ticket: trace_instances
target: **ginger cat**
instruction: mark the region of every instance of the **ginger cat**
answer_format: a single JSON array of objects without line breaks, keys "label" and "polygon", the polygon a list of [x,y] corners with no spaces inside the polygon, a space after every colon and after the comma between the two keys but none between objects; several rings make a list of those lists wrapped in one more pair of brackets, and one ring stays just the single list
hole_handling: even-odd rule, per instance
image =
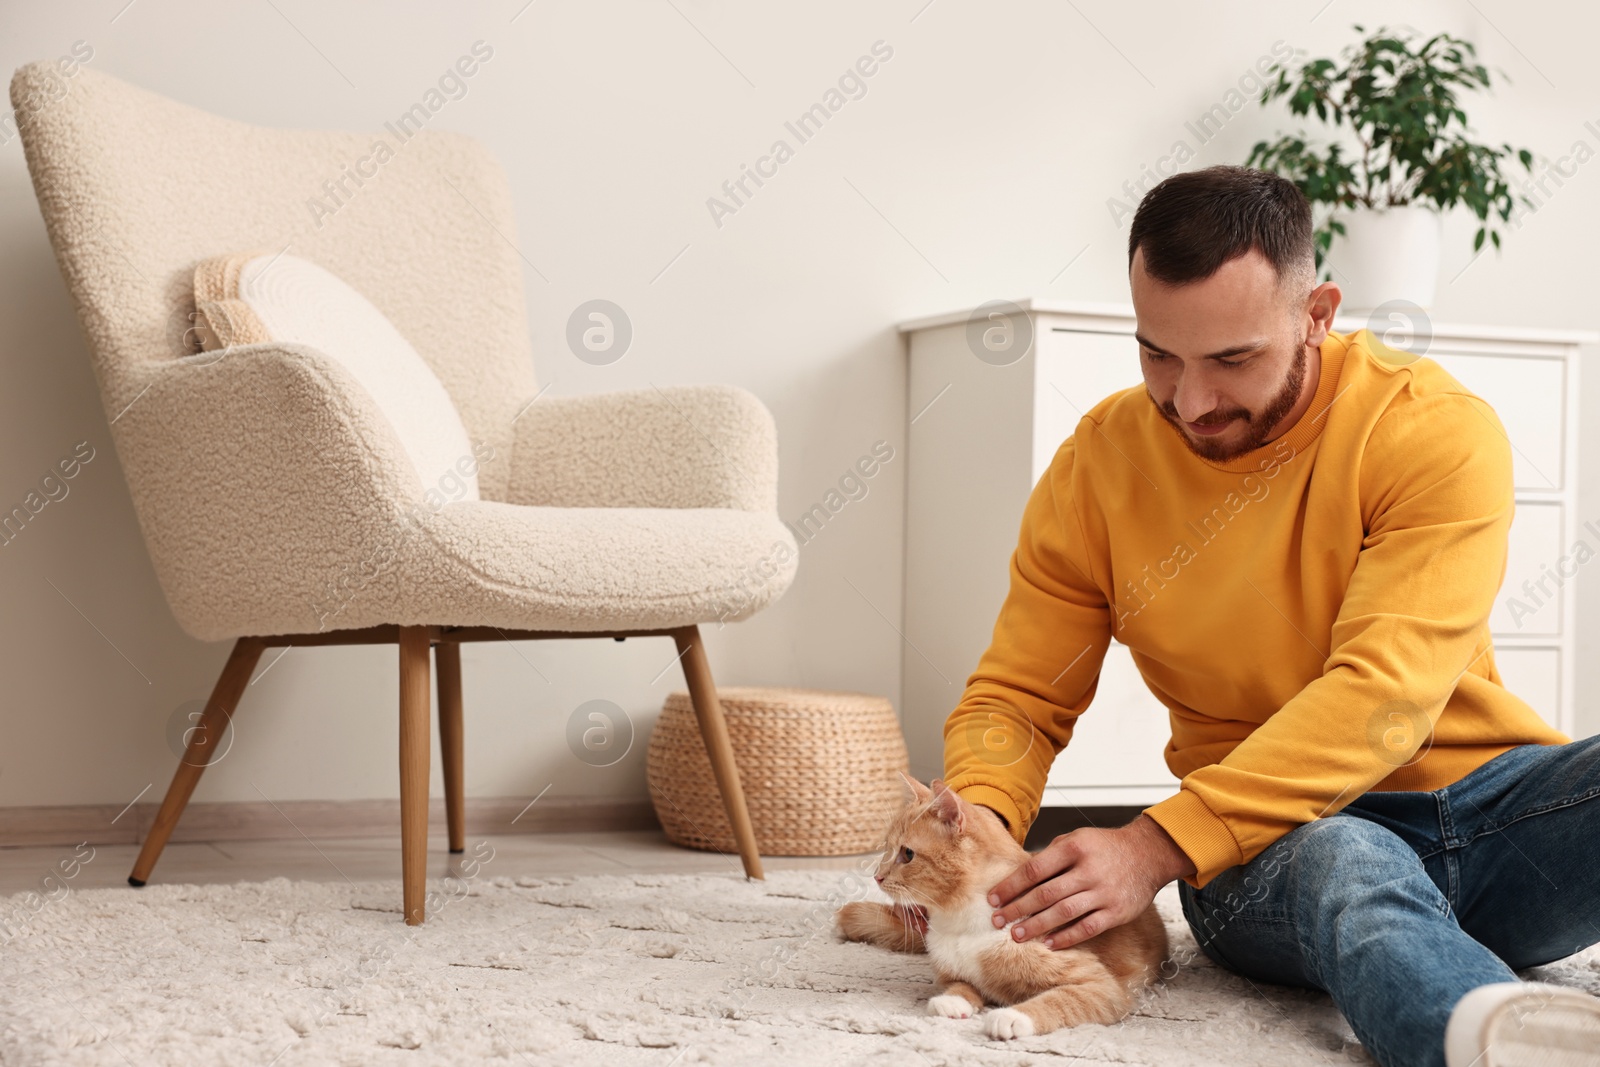
[{"label": "ginger cat", "polygon": [[[894,905],[855,900],[837,911],[837,925],[845,938],[905,952],[927,952],[942,991],[928,1000],[929,1014],[966,1019],[989,1003],[1003,1005],[985,1016],[987,1036],[1001,1040],[1026,1037],[1084,1023],[1115,1024],[1131,1011],[1140,992],[1155,979],[1170,950],[1165,927],[1153,903],[1137,918],[1064,950],[1052,950],[1035,941],[1016,942],[1007,928],[995,929],[986,894],[1029,856],[995,816],[968,803],[935,778],[932,789],[902,774],[914,794],[890,826],[885,854],[875,878]],[[913,906],[926,912],[925,930]]]}]

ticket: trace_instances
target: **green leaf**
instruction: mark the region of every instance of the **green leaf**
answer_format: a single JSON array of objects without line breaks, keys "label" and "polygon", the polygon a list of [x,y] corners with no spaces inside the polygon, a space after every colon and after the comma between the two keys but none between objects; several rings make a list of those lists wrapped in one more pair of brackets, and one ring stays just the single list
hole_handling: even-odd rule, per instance
[{"label": "green leaf", "polygon": [[[1505,144],[1493,147],[1471,141],[1466,110],[1458,96],[1488,87],[1489,73],[1478,63],[1472,42],[1439,32],[1416,45],[1416,31],[1379,28],[1370,34],[1358,23],[1355,30],[1365,38],[1342,49],[1340,58],[1307,58],[1304,50],[1294,49],[1292,63],[1274,64],[1275,79],[1261,95],[1261,104],[1281,98],[1291,114],[1303,117],[1315,111],[1319,121],[1339,134],[1321,144],[1311,144],[1303,134],[1255,142],[1247,162],[1293,180],[1310,202],[1345,210],[1417,203],[1442,211],[1461,205],[1486,222],[1491,212],[1507,220],[1514,205],[1528,198],[1512,191],[1500,167],[1515,158],[1528,173],[1533,169],[1532,152]],[[1313,231],[1320,249],[1343,230],[1343,224],[1333,219]],[[1475,235],[1474,252],[1480,248],[1486,235],[1498,245],[1498,233],[1485,226]]]}]

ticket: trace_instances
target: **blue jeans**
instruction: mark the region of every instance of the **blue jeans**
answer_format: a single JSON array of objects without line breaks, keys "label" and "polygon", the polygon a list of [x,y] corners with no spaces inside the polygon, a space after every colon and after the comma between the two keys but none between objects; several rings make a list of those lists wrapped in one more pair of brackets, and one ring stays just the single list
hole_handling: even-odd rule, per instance
[{"label": "blue jeans", "polygon": [[1560,745],[1524,744],[1508,750],[1444,789],[1430,792],[1369,791],[1332,816],[1298,826],[1249,862],[1228,869],[1198,890],[1178,880],[1183,913],[1203,953],[1215,963],[1248,979],[1327,991],[1369,1053],[1384,1067],[1443,1067],[1443,1034],[1453,1005],[1469,990],[1485,984],[1519,979],[1517,971],[1561,959],[1600,941],[1600,739],[1599,735]]}]

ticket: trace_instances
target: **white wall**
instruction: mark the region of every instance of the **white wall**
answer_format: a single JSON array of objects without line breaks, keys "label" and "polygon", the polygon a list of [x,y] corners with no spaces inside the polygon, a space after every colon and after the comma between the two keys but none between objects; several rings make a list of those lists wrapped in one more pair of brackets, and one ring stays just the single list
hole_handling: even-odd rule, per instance
[{"label": "white wall", "polygon": [[[374,130],[413,104],[477,40],[494,56],[432,122],[484,139],[507,165],[518,199],[517,245],[542,275],[525,273],[539,375],[557,394],[721,380],[752,388],[774,411],[781,437],[781,512],[795,519],[881,438],[897,456],[802,552],[798,581],[776,607],[708,637],[720,683],[801,685],[898,695],[906,371],[896,321],[1003,297],[1126,300],[1125,219],[1115,222],[1107,204],[1178,141],[1278,39],[1323,56],[1385,18],[1465,35],[1513,82],[1466,106],[1483,136],[1560,158],[1579,140],[1600,148],[1599,74],[1586,53],[1600,16],[1580,5],[1333,2],[1235,3],[1227,15],[1190,3],[971,4],[955,0],[742,5],[724,2],[412,4],[134,2],[42,5],[10,0],[0,7],[0,70],[90,43],[93,67],[218,114],[267,125]],[[158,798],[174,765],[163,731],[207,693],[227,648],[188,640],[171,619],[144,551],[77,324],[45,237],[17,138],[0,145],[0,502],[18,502],[50,464],[87,439],[99,456],[0,556],[1,805],[128,802],[151,782]],[[642,800],[644,738],[667,690],[683,685],[667,641],[470,646],[465,655],[469,795],[592,794]],[[198,801],[395,796],[395,656],[389,649],[294,650],[257,677],[240,710],[237,745],[198,788]],[[1600,164],[1586,163],[1493,255],[1469,262],[1472,219],[1449,220],[1438,320],[1594,328],[1592,249],[1600,215]],[[894,50],[865,86],[735,214],[715,223],[705,201],[787,134],[783,124],[806,109],[879,40]],[[566,716],[592,697],[622,704],[639,730],[633,751],[610,768],[587,767],[565,745]],[[589,366],[564,348],[569,311],[596,296],[620,303],[635,324],[634,348],[617,364]],[[1253,141],[1289,127],[1285,111],[1248,104],[1188,165],[1243,161]],[[1600,418],[1584,427],[1584,519],[1600,517]],[[910,723],[920,774],[936,772],[938,723]],[[1593,568],[1578,576],[1582,635],[1600,632]],[[1580,734],[1600,731],[1600,701],[1580,701]],[[1600,367],[1586,375],[1585,410],[1600,405]],[[211,166],[204,145],[189,145],[195,167]],[[1580,667],[1587,692],[1600,671],[1591,660]]]}]

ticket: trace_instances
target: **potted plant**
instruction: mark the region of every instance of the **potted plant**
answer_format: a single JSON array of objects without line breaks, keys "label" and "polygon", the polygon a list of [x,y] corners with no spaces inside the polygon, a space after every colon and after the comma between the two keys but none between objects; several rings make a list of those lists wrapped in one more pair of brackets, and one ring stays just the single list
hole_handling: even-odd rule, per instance
[{"label": "potted plant", "polygon": [[1261,105],[1286,95],[1292,113],[1348,127],[1355,146],[1336,140],[1317,147],[1300,135],[1257,142],[1245,164],[1276,172],[1296,182],[1322,218],[1314,231],[1319,281],[1332,276],[1343,292],[1341,310],[1368,311],[1390,300],[1407,300],[1424,309],[1431,305],[1438,275],[1441,212],[1463,204],[1481,220],[1472,245],[1476,254],[1488,237],[1498,251],[1501,237],[1490,214],[1507,221],[1517,202],[1533,207],[1526,195],[1514,194],[1500,166],[1513,155],[1531,172],[1532,154],[1506,144],[1496,147],[1474,142],[1456,93],[1490,87],[1489,73],[1475,59],[1474,45],[1447,33],[1434,34],[1413,51],[1414,32],[1395,33],[1382,28],[1342,52],[1343,65],[1326,58],[1306,61],[1293,72],[1281,61],[1269,68]]}]

